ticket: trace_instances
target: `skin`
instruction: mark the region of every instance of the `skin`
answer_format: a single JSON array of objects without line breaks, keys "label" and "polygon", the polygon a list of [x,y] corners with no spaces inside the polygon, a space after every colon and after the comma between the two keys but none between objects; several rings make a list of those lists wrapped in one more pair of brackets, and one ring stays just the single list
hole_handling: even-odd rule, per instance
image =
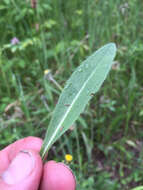
[{"label": "skin", "polygon": [[42,143],[42,139],[35,137],[28,137],[23,139],[19,140],[8,146],[4,149],[0,151],[0,189],[5,190],[75,190],[76,185],[75,178],[71,171],[67,166],[62,163],[57,163],[54,161],[50,161],[46,163],[43,165],[41,158],[39,154]]}]

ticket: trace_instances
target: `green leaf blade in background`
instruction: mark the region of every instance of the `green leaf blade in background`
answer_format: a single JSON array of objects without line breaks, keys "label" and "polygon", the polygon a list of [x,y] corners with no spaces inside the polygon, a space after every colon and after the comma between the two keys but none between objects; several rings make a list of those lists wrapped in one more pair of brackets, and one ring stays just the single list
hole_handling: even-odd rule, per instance
[{"label": "green leaf blade in background", "polygon": [[114,43],[109,43],[98,50],[85,60],[76,70],[71,76],[67,82],[65,87],[61,95],[54,111],[54,113],[48,128],[44,142],[41,150],[41,154],[42,158],[44,158],[52,144],[64,133],[65,133],[83,111],[86,105],[91,98],[93,93],[95,94],[99,89],[107,76],[111,68],[116,52],[116,47]]},{"label": "green leaf blade in background", "polygon": [[136,187],[130,190],[143,190],[143,186],[140,186]]}]

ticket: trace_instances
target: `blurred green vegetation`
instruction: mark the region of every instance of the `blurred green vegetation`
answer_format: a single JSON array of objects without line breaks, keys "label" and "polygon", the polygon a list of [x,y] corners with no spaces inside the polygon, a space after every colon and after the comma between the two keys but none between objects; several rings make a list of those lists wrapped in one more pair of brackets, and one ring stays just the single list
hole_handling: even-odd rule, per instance
[{"label": "blurred green vegetation", "polygon": [[[64,155],[68,153],[73,154],[73,160],[70,165],[77,177],[77,190],[92,190],[96,189],[101,190],[116,190],[120,189],[127,190],[137,186],[143,185],[143,132],[142,128],[143,124],[143,67],[142,63],[143,57],[143,3],[139,0],[101,0],[60,0],[38,0],[34,9],[31,5],[30,0],[21,1],[17,0],[1,0],[0,5],[0,34],[1,38],[0,43],[0,148],[2,148],[18,139],[31,135],[43,138],[53,111],[59,96],[60,90],[56,84],[43,74],[46,69],[50,70],[55,81],[63,88],[65,82],[78,65],[89,55],[94,51],[103,45],[110,42],[115,42],[118,49],[117,55],[111,72],[98,94],[94,97],[78,120],[72,127],[52,148],[49,154],[49,159],[54,159],[58,161],[64,160]],[[15,37],[19,39],[19,43],[12,44],[11,40]]]}]

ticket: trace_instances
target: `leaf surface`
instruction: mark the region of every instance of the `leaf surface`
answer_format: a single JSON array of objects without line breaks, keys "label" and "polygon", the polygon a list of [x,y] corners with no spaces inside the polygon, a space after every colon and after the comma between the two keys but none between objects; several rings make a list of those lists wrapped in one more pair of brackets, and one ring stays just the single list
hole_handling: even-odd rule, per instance
[{"label": "leaf surface", "polygon": [[99,89],[104,81],[111,68],[116,52],[116,47],[114,43],[109,43],[101,48],[86,59],[74,72],[66,83],[65,88],[64,88],[54,111],[53,116],[49,125],[48,128],[44,142],[41,150],[41,154],[42,158],[44,158],[52,144],[64,133],[66,132],[75,121],[78,117],[83,111],[85,107],[88,102],[92,97]]}]

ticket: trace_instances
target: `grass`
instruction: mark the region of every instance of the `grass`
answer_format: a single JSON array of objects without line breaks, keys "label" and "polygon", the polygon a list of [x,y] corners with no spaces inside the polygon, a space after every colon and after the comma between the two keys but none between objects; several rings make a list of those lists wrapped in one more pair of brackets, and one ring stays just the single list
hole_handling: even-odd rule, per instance
[{"label": "grass", "polygon": [[[127,190],[137,186],[142,185],[143,178],[142,165],[142,156],[143,158],[142,145],[143,134],[142,127],[143,117],[142,84],[143,86],[142,74],[143,44],[142,46],[143,35],[142,31],[143,25],[142,18],[143,14],[142,12],[143,6],[139,0],[109,1],[76,0],[68,1],[58,1],[38,0],[38,4],[36,9],[32,9],[30,3],[26,1],[11,0],[1,0],[0,7],[0,34],[1,38],[0,43],[0,149],[14,141],[23,137],[31,135],[38,136],[43,138],[54,108],[58,99],[61,90],[53,83],[44,77],[44,70],[50,69],[55,80],[62,88],[65,82],[78,65],[89,55],[94,51],[103,45],[111,41],[116,43],[118,48],[116,59],[116,63],[99,93],[94,97],[73,127],[73,129],[69,131],[52,147],[49,158],[59,161],[63,160],[66,153],[72,154],[74,159],[71,165],[77,177],[78,185],[77,189],[88,190],[101,189],[114,190],[120,189]],[[11,46],[10,42],[13,37],[17,37],[21,42],[17,45]]]}]

